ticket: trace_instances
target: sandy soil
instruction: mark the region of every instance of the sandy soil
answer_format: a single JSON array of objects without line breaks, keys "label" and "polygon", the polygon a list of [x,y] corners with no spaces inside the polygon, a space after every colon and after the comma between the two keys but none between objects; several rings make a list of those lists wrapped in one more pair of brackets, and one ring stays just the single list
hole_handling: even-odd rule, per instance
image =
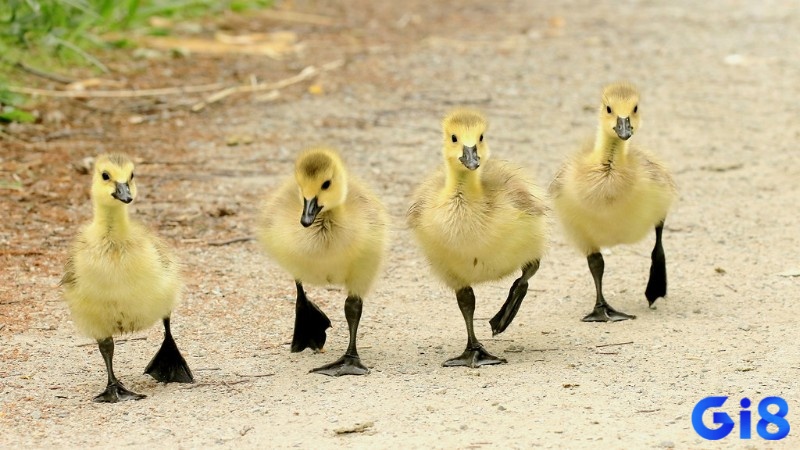
[{"label": "sandy soil", "polygon": [[[243,80],[253,73],[263,80],[278,80],[309,66],[343,59],[345,65],[283,91],[277,102],[258,101],[256,96],[235,96],[196,114],[174,105],[175,96],[152,101],[54,101],[43,104],[44,124],[6,128],[1,154],[0,305],[0,447],[349,447],[742,448],[799,448],[798,430],[781,442],[739,441],[736,433],[717,443],[705,441],[692,430],[690,415],[695,402],[711,394],[732,396],[724,410],[735,416],[740,397],[783,396],[790,405],[789,423],[800,428],[800,364],[796,313],[800,292],[797,226],[800,169],[797,163],[800,9],[785,1],[570,2],[461,2],[457,8],[434,2],[296,2],[279,6],[333,16],[333,26],[260,19],[221,18],[233,31],[294,31],[304,51],[282,60],[227,55],[117,62],[130,88]],[[593,133],[598,92],[604,83],[627,78],[641,86],[644,126],[634,139],[658,153],[673,168],[682,195],[664,231],[671,293],[650,311],[643,296],[652,241],[607,251],[605,287],[609,302],[639,319],[616,324],[585,324],[578,321],[593,305],[593,285],[584,259],[565,244],[561,231],[554,225],[552,246],[512,327],[494,339],[486,321],[501,306],[511,280],[477,287],[477,333],[490,350],[509,359],[506,365],[476,369],[445,369],[440,363],[464,349],[463,323],[453,295],[432,278],[403,221],[413,185],[440,163],[440,117],[455,104],[482,107],[493,122],[489,138],[494,156],[524,164],[545,187],[563,158]],[[210,244],[251,235],[259,198],[291,171],[293,155],[307,145],[323,143],[341,148],[351,169],[378,190],[395,224],[386,270],[365,305],[360,333],[361,357],[372,369],[370,376],[334,378],[307,374],[309,369],[337,358],[348,344],[340,289],[311,288],[308,293],[332,318],[326,354],[289,353],[295,299],[293,281],[249,241],[220,246]],[[197,377],[195,385],[160,385],[141,372],[162,339],[160,327],[130,336],[116,347],[117,376],[148,399],[107,406],[90,403],[106,382],[102,361],[94,343],[76,334],[58,288],[67,244],[79,225],[90,218],[89,179],[79,171],[83,157],[113,149],[137,156],[140,194],[133,211],[174,245],[186,265],[186,293],[172,320],[176,338]],[[371,423],[359,432],[339,435],[336,430]]]}]

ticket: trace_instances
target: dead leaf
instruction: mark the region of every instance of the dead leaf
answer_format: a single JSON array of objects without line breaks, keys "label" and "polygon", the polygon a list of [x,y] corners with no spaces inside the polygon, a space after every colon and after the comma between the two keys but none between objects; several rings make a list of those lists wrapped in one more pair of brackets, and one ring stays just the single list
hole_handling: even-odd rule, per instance
[{"label": "dead leaf", "polygon": [[247,134],[233,134],[235,135],[230,135],[226,137],[226,145],[229,146],[247,145],[251,144],[254,140],[254,136]]},{"label": "dead leaf", "polygon": [[346,427],[335,429],[334,432],[338,435],[357,433],[361,433],[373,427],[375,422],[370,421],[368,422],[360,423],[350,427]]}]

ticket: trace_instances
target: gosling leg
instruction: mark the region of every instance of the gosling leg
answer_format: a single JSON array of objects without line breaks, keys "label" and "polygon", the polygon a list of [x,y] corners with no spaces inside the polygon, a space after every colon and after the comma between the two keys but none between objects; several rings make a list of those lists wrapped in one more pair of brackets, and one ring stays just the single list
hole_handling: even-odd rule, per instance
[{"label": "gosling leg", "polygon": [[473,324],[473,320],[475,305],[475,298],[473,290],[470,286],[459,290],[456,293],[458,304],[463,316],[467,328],[468,340],[465,351],[459,356],[448,360],[443,363],[443,366],[447,367],[466,366],[474,368],[484,365],[489,365],[507,363],[505,359],[496,357],[486,351],[482,344],[478,341],[474,333]]},{"label": "gosling leg", "polygon": [[350,333],[348,349],[343,356],[334,362],[311,370],[310,373],[319,373],[331,376],[352,375],[365,375],[369,373],[369,369],[361,363],[357,350],[357,332],[362,312],[363,301],[360,297],[353,295],[349,295],[346,300],[344,309]]},{"label": "gosling leg", "polygon": [[307,298],[302,285],[301,281],[296,281],[297,294],[296,307],[296,312],[293,338],[291,346],[291,352],[300,352],[307,348],[316,352],[322,349],[326,341],[326,329],[330,327],[331,323],[327,316],[319,308],[319,307]]},{"label": "gosling leg", "polygon": [[588,264],[593,277],[596,289],[596,303],[592,312],[582,319],[585,322],[596,322],[619,321],[630,319],[635,319],[635,316],[614,310],[605,300],[602,291],[602,279],[604,271],[604,260],[601,253],[597,252],[590,254],[587,258]]},{"label": "gosling leg", "polygon": [[160,348],[156,354],[145,369],[145,373],[150,375],[158,381],[166,383],[172,382],[187,383],[195,382],[193,376],[185,360],[181,354],[177,346],[171,333],[170,324],[170,317],[162,319],[165,331],[164,339]]},{"label": "gosling leg", "polygon": [[663,219],[655,228],[656,238],[655,245],[652,251],[651,258],[651,263],[649,279],[646,289],[645,295],[651,308],[658,298],[666,296],[667,292],[667,275],[664,250],[662,244],[662,234],[664,222]]},{"label": "gosling leg", "polygon": [[103,403],[112,403],[129,400],[139,400],[145,398],[145,395],[135,393],[126,389],[120,381],[116,377],[113,371],[113,366],[114,342],[112,336],[104,339],[98,340],[98,346],[105,363],[108,377],[107,387],[104,392],[94,397],[93,401]]},{"label": "gosling leg", "polygon": [[506,301],[499,311],[490,321],[493,335],[501,334],[513,320],[519,309],[523,300],[527,293],[528,285],[528,281],[537,271],[540,264],[540,260],[535,260],[525,264],[522,268],[522,273],[521,277],[515,280],[511,287]]}]

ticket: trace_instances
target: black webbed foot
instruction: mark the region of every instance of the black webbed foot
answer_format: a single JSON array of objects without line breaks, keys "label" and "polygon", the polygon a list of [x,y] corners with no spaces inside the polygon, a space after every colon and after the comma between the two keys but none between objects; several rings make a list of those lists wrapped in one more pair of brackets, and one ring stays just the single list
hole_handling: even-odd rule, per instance
[{"label": "black webbed foot", "polygon": [[331,326],[330,320],[320,308],[306,297],[305,293],[301,284],[297,282],[298,297],[296,304],[296,311],[294,331],[291,347],[291,352],[300,352],[307,348],[309,348],[315,352],[322,350],[326,341],[326,329]]},{"label": "black webbed foot", "polygon": [[650,280],[648,283],[645,293],[649,306],[652,307],[656,300],[660,298],[665,297],[667,293],[667,286],[665,277],[663,281],[659,281],[651,276]]},{"label": "black webbed foot", "polygon": [[606,322],[611,321],[613,322],[631,319],[635,319],[636,316],[617,311],[607,304],[603,305],[599,305],[595,306],[592,312],[584,317],[581,321],[588,322]]},{"label": "black webbed foot", "polygon": [[135,400],[140,400],[146,398],[146,395],[135,393],[126,389],[120,382],[117,382],[112,384],[108,384],[104,392],[94,397],[93,402],[102,403],[114,403],[122,401]]},{"label": "black webbed foot", "polygon": [[523,280],[517,279],[510,289],[507,300],[495,316],[489,321],[492,329],[493,336],[502,333],[514,319],[527,293],[528,286],[528,282]]},{"label": "black webbed foot", "polygon": [[346,354],[334,362],[311,370],[309,373],[318,373],[330,376],[355,375],[367,375],[370,371],[367,367],[362,364],[359,357]]},{"label": "black webbed foot", "polygon": [[443,363],[443,367],[454,367],[465,366],[475,368],[485,365],[491,365],[507,363],[506,359],[496,357],[485,350],[482,344],[479,343],[472,347],[468,347],[460,356],[448,360]]},{"label": "black webbed foot", "polygon": [[159,382],[170,383],[168,382],[191,383],[195,381],[188,365],[178,349],[170,330],[170,319],[166,317],[163,321],[165,332],[165,337],[159,350],[146,367],[145,373],[150,375]]},{"label": "black webbed foot", "polygon": [[665,297],[667,293],[667,274],[665,258],[665,254],[662,243],[662,235],[664,223],[663,221],[655,228],[656,236],[656,242],[651,255],[651,265],[648,283],[645,291],[645,295],[651,308],[653,305],[658,298]]},{"label": "black webbed foot", "polygon": [[539,260],[528,262],[522,269],[522,273],[521,277],[515,280],[511,287],[506,301],[496,315],[490,321],[493,336],[504,332],[514,319],[527,293],[528,287],[528,281],[537,271],[539,267]]}]

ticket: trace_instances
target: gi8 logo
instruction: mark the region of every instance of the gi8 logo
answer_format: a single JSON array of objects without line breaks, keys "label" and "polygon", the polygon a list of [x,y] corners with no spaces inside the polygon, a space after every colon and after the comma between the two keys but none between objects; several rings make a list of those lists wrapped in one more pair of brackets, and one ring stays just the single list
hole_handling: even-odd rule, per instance
[{"label": "gi8 logo", "polygon": [[[773,396],[762,399],[759,403],[758,408],[759,421],[756,426],[756,431],[761,438],[768,440],[780,440],[787,436],[790,431],[790,425],[785,418],[788,413],[788,404],[783,398]],[[734,427],[734,421],[726,412],[714,412],[712,416],[713,423],[721,425],[713,429],[706,426],[702,420],[704,412],[711,408],[721,407],[729,397],[723,396],[710,396],[699,401],[692,411],[692,426],[701,437],[708,440],[719,440],[729,435]],[[750,439],[752,428],[751,411],[747,410],[752,402],[747,398],[743,398],[740,402],[742,409],[739,414],[740,439]],[[774,414],[767,409],[773,404],[779,408]],[[777,431],[771,432],[767,429],[770,424],[777,425]]]}]

